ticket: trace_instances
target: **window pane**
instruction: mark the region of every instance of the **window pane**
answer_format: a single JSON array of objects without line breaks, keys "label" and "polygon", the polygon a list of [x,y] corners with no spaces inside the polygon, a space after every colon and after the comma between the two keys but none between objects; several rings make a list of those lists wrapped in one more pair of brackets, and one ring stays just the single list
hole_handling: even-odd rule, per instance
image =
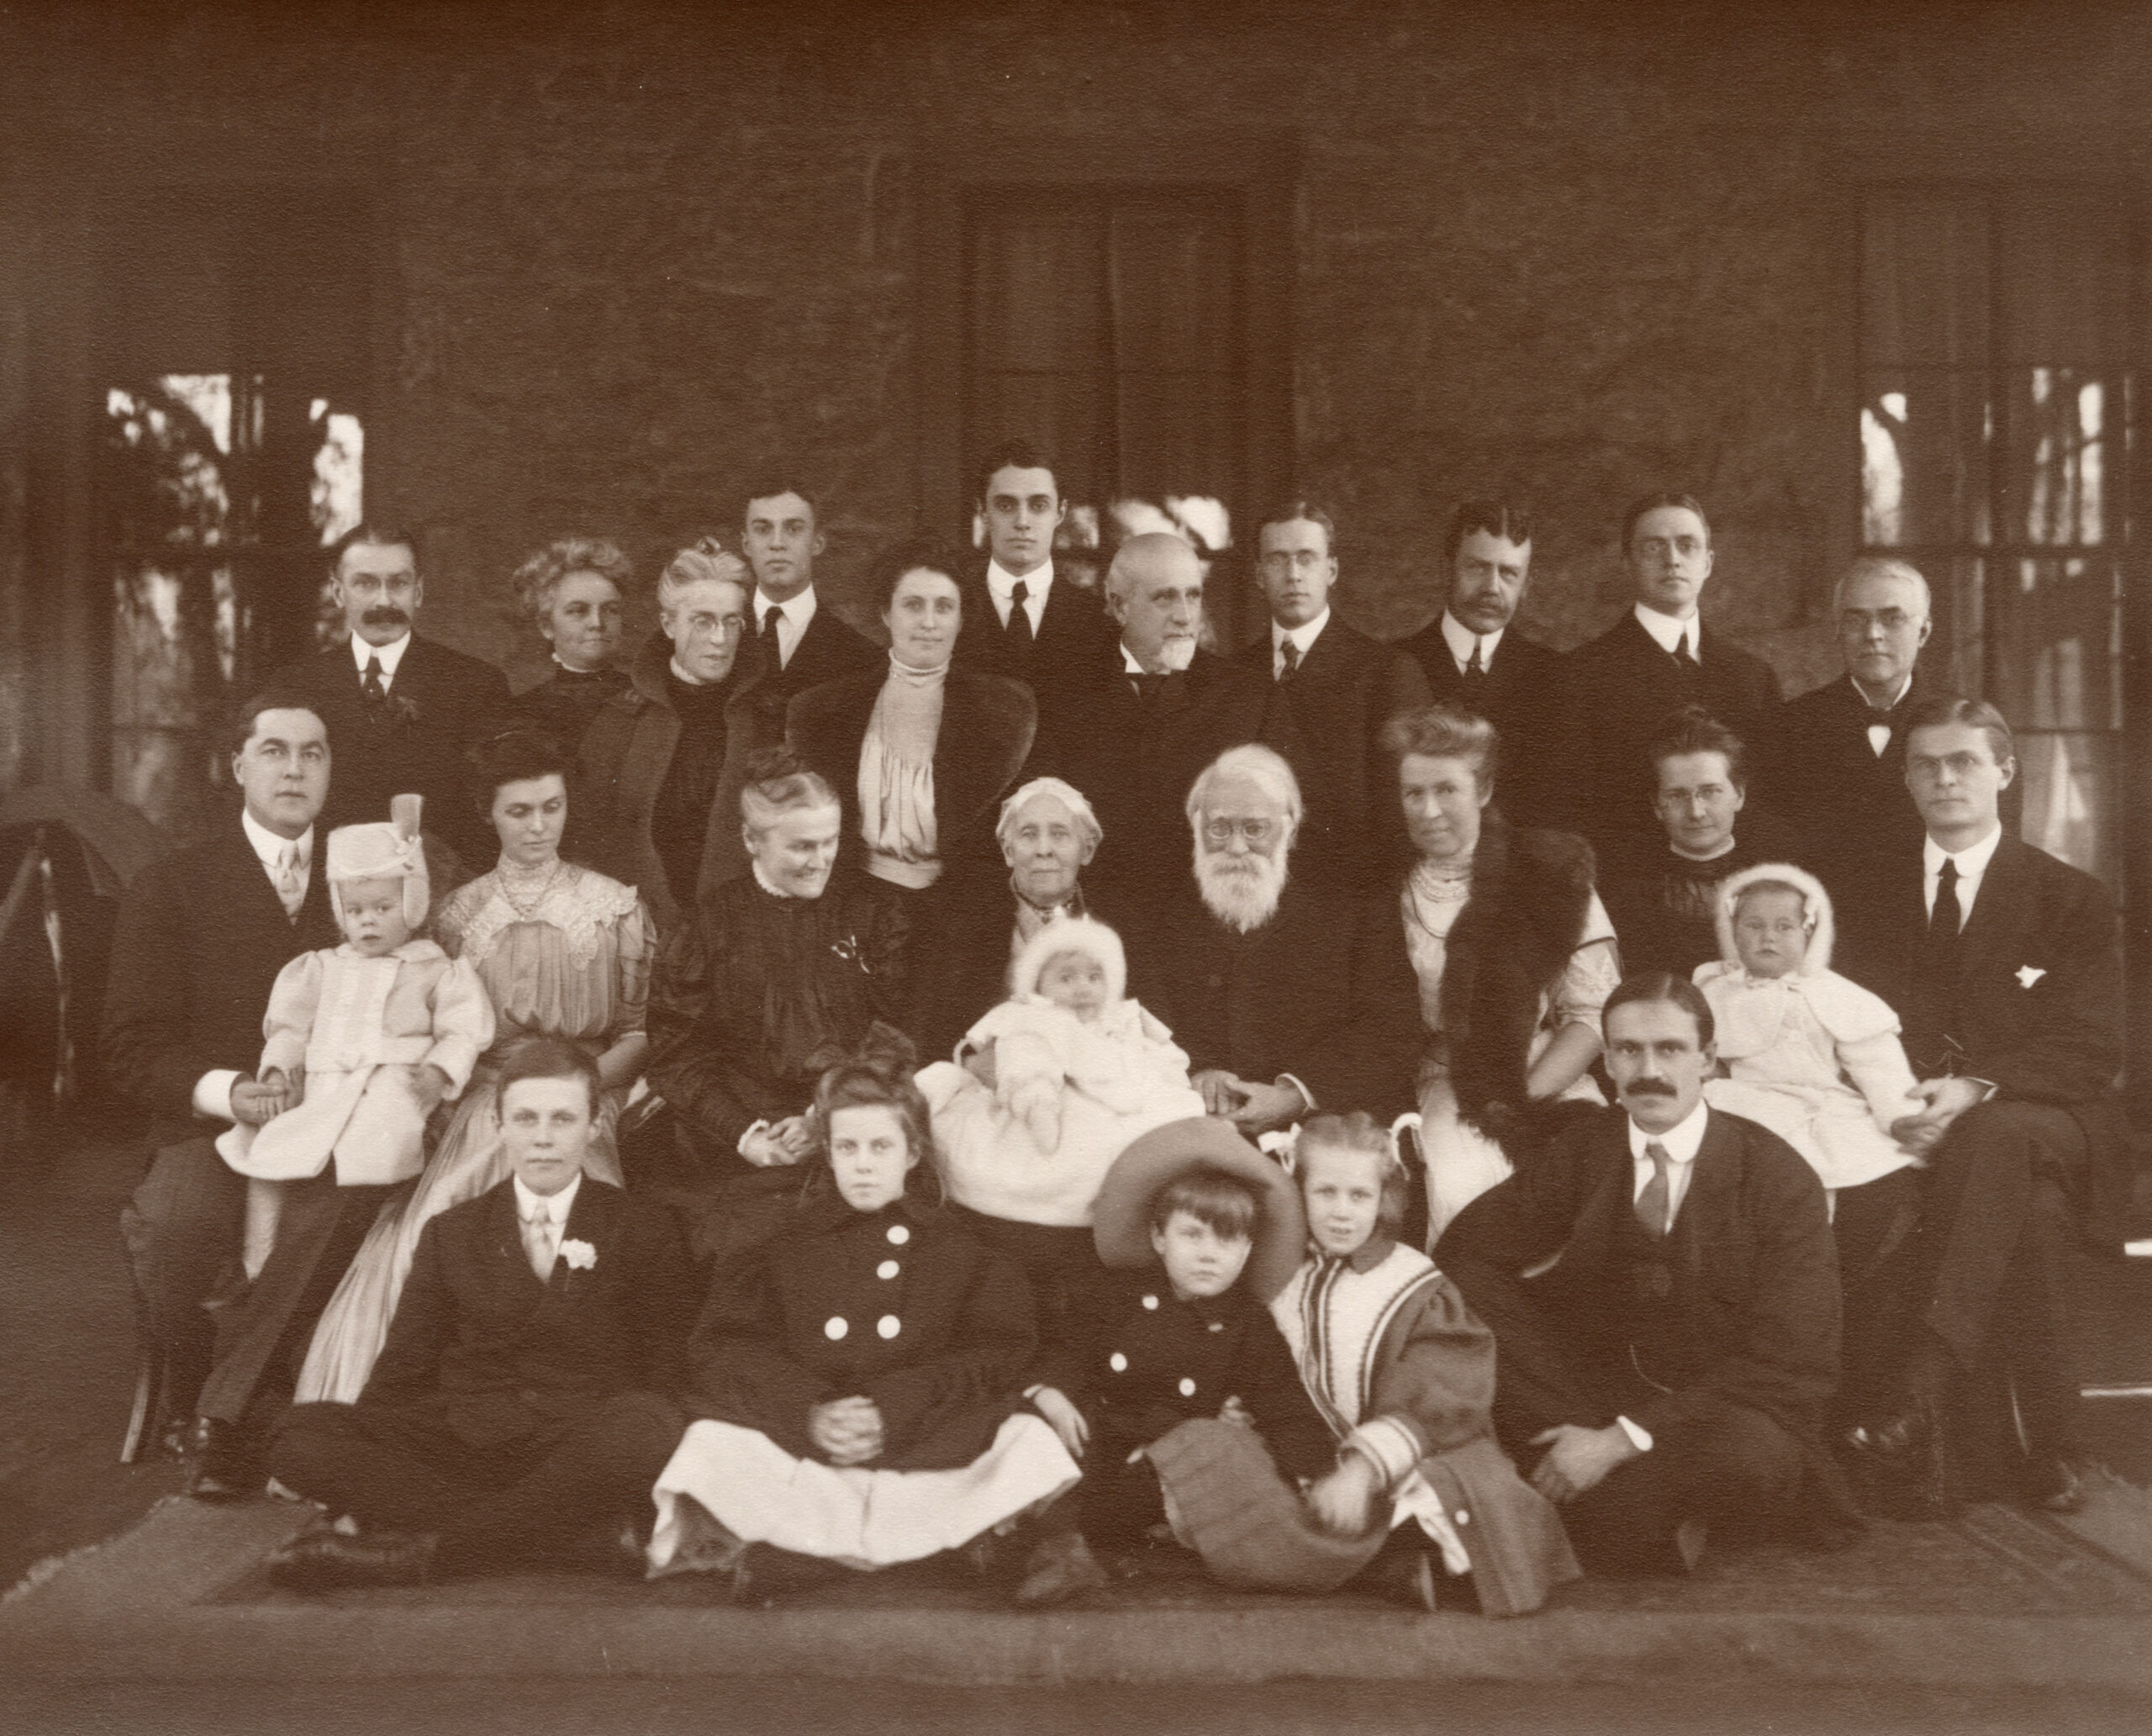
[{"label": "window pane", "polygon": [[1994,659],[1987,694],[2018,727],[2037,730],[2119,730],[2122,721],[2122,594],[2119,567],[2107,558],[2020,560],[2000,564],[1988,601],[1990,630],[2003,653]]},{"label": "window pane", "polygon": [[2128,374],[2100,375],[2077,369],[2036,367],[2012,372],[2005,381],[2003,510],[2006,537],[2036,544],[2095,544],[2123,539],[2126,524],[2119,509],[2127,478],[2125,430],[2131,393]]},{"label": "window pane", "polygon": [[1862,447],[1864,541],[1870,545],[1893,546],[1944,543],[1986,543],[1989,539],[1987,450],[1991,417],[1985,374],[1900,372],[1870,374],[1865,383],[1859,430]]},{"label": "window pane", "polygon": [[2122,884],[2120,842],[2120,736],[2111,734],[2020,731],[2016,731],[2023,804],[2020,834],[2024,840],[2096,876],[2112,888]]},{"label": "window pane", "polygon": [[1862,361],[1865,367],[1984,367],[1988,360],[1989,228],[1985,197],[1962,188],[1873,190],[1864,201],[1860,307]]}]

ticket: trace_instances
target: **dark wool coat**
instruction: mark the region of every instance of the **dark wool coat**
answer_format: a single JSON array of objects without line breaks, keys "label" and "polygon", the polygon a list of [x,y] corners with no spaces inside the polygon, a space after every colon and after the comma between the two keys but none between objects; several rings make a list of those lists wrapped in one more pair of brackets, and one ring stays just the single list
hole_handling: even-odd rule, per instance
[{"label": "dark wool coat", "polygon": [[1471,894],[1453,925],[1445,952],[1442,1005],[1452,1080],[1461,1117],[1498,1141],[1532,1140],[1565,1112],[1553,1105],[1532,1105],[1526,1090],[1528,1051],[1540,1019],[1540,996],[1560,979],[1582,937],[1593,888],[1594,857],[1590,845],[1570,833],[1512,828],[1497,814],[1488,812],[1474,857]]},{"label": "dark wool coat", "polygon": [[1228,1397],[1241,1399],[1280,1470],[1287,1478],[1318,1476],[1335,1464],[1337,1443],[1300,1382],[1291,1353],[1269,1311],[1237,1284],[1220,1297],[1178,1301],[1162,1264],[1146,1270],[1100,1270],[1071,1295],[1068,1330],[1063,1343],[1046,1347],[1032,1379],[1062,1392],[1083,1411],[1094,1428],[1086,1459],[1110,1467],[1188,1419],[1216,1417]]},{"label": "dark wool coat", "polygon": [[577,754],[585,732],[605,702],[630,685],[630,677],[625,668],[612,667],[588,672],[570,670],[556,662],[546,677],[516,695],[512,707],[514,719],[552,736],[572,757]]},{"label": "dark wool coat", "polygon": [[[1307,812],[1295,847],[1295,871],[1330,884],[1372,891],[1389,884],[1407,854],[1395,761],[1378,745],[1380,731],[1392,717],[1430,703],[1427,683],[1413,658],[1360,632],[1333,613],[1291,679],[1276,684],[1275,701],[1287,709],[1301,747],[1303,794]],[[1273,679],[1273,638],[1267,630],[1237,653],[1237,661],[1265,679]]]},{"label": "dark wool coat", "polygon": [[856,1211],[823,1178],[784,1229],[752,1254],[718,1274],[690,1343],[690,1404],[696,1414],[759,1430],[794,1458],[820,1459],[807,1433],[810,1410],[823,1402],[857,1395],[873,1400],[883,1417],[885,1449],[873,1470],[944,1470],[972,1464],[1021,1403],[1022,1376],[1036,1350],[1031,1295],[1021,1268],[973,1237],[946,1209],[923,1208],[906,1198],[872,1214]]},{"label": "dark wool coat", "polygon": [[283,667],[267,684],[305,693],[328,729],[332,759],[330,789],[319,823],[321,828],[388,820],[392,796],[416,792],[425,799],[423,826],[456,850],[467,874],[489,868],[498,854],[498,839],[471,796],[466,755],[471,747],[503,728],[512,714],[507,679],[495,666],[414,633],[382,704],[368,704],[349,644],[338,644]]},{"label": "dark wool coat", "polygon": [[590,1412],[593,1401],[631,1389],[672,1390],[693,1304],[688,1261],[677,1226],[669,1211],[584,1175],[561,1237],[589,1244],[596,1260],[581,1269],[558,1257],[549,1280],[536,1278],[522,1243],[513,1179],[432,1219],[424,1229],[383,1348],[358,1402],[361,1410],[413,1409],[437,1418],[465,1443],[479,1447],[551,1430]]},{"label": "dark wool coat", "polygon": [[225,1068],[251,1076],[260,1061],[268,995],[282,966],[301,952],[336,944],[327,894],[325,831],[317,821],[307,896],[296,921],[287,916],[235,811],[220,819],[211,837],[160,858],[139,874],[122,898],[113,942],[100,1041],[102,1064],[113,1086],[148,1114],[152,1145],[169,1144],[219,1126],[195,1116],[192,1105],[193,1088],[204,1073]]},{"label": "dark wool coat", "polygon": [[[1824,1411],[1838,1383],[1841,1300],[1836,1257],[1822,1189],[1813,1171],[1789,1146],[1755,1123],[1713,1111],[1674,1227],[1663,1245],[1679,1365],[1655,1364],[1646,1372],[1662,1389],[1626,1411],[1648,1433],[1684,1420],[1700,1396],[1759,1410],[1819,1452]],[[1471,1202],[1443,1234],[1435,1258],[1475,1311],[1504,1319],[1515,1311],[1480,1300],[1483,1287],[1516,1285],[1522,1272],[1560,1254],[1552,1270],[1529,1281],[1566,1329],[1576,1367],[1628,1370],[1634,1310],[1616,1230],[1633,1214],[1633,1169],[1625,1112],[1611,1107],[1572,1123],[1538,1160]],[[1594,1427],[1612,1422],[1608,1415],[1574,1420]]]},{"label": "dark wool coat", "polygon": [[1538,826],[1561,823],[1555,800],[1565,785],[1567,745],[1563,654],[1522,636],[1514,624],[1504,632],[1478,696],[1469,699],[1437,616],[1433,622],[1396,646],[1420,663],[1435,703],[1459,706],[1486,718],[1496,729],[1501,747],[1493,804],[1517,825]]},{"label": "dark wool coat", "polygon": [[[1031,692],[1019,683],[956,666],[947,674],[933,762],[935,816],[940,859],[949,871],[999,861],[994,834],[1000,805],[1031,753],[1037,714]],[[787,711],[787,738],[794,752],[831,784],[844,807],[843,853],[855,863],[863,860],[858,791],[860,756],[875,705],[889,673],[886,660],[878,667],[821,685],[794,697]]]},{"label": "dark wool coat", "polygon": [[593,868],[638,890],[663,936],[682,927],[699,901],[717,886],[746,873],[739,794],[746,782],[746,762],[757,747],[771,744],[759,731],[756,694],[763,673],[758,646],[751,639],[742,643],[728,682],[734,692],[725,703],[726,736],[724,765],[709,815],[696,888],[671,886],[652,831],[653,818],[683,727],[667,686],[672,644],[661,631],[646,642],[631,666],[630,683],[605,701],[583,736],[580,757],[582,783],[571,800],[570,826]]},{"label": "dark wool coat", "polygon": [[999,618],[982,567],[961,582],[962,615],[954,660],[961,666],[1021,683],[1032,690],[1039,722],[1023,778],[1063,773],[1071,731],[1081,726],[1089,690],[1116,650],[1118,630],[1105,612],[1100,591],[1078,586],[1065,572],[1057,573],[1047,593],[1040,625],[1028,648],[1009,637]]},{"label": "dark wool coat", "polygon": [[[871,671],[887,671],[886,650],[856,630],[831,607],[826,598],[818,595],[815,612],[787,662],[766,671],[755,689],[757,732],[762,741],[773,743],[783,738],[786,710],[793,697],[823,683]],[[760,623],[751,621],[750,634],[759,637]]]}]

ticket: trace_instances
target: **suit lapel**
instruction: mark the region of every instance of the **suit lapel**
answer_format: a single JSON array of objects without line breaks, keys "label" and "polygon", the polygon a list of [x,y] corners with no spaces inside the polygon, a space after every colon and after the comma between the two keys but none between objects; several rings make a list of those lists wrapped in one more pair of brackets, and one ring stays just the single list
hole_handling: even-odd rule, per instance
[{"label": "suit lapel", "polygon": [[2006,830],[1981,879],[1974,905],[1960,933],[1958,958],[1960,984],[2002,951],[2014,934],[2018,914],[2023,904],[2027,847]]},{"label": "suit lapel", "polygon": [[1669,1235],[1669,1264],[1694,1275],[1701,1271],[1709,1236],[1708,1227],[1724,1220],[1722,1201],[1738,1182],[1738,1156],[1733,1134],[1720,1114],[1708,1110],[1705,1134],[1692,1164],[1689,1184]]},{"label": "suit lapel", "polygon": [[1628,1148],[1627,1113],[1616,1110],[1606,1117],[1594,1146],[1592,1167],[1585,1179],[1584,1195],[1573,1219],[1574,1226],[1563,1262],[1580,1274],[1603,1273],[1611,1250],[1617,1213],[1631,1210],[1634,1163]]},{"label": "suit lapel", "polygon": [[503,1181],[492,1192],[486,1229],[491,1264],[501,1275],[500,1280],[524,1306],[534,1310],[545,1295],[548,1286],[535,1274],[522,1239],[515,1189],[512,1179]]}]

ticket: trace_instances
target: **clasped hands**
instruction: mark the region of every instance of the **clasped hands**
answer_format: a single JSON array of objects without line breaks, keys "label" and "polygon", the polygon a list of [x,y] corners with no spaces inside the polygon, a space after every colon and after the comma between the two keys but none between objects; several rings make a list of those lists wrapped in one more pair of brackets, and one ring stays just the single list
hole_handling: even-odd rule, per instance
[{"label": "clasped hands", "polygon": [[879,1457],[883,1450],[883,1422],[878,1406],[869,1397],[854,1396],[816,1404],[809,1410],[808,1437],[834,1466],[844,1468],[865,1464]]},{"label": "clasped hands", "polygon": [[741,1156],[756,1167],[780,1167],[797,1165],[814,1150],[814,1137],[804,1116],[793,1116],[760,1129],[752,1130],[741,1138],[739,1148]]},{"label": "clasped hands", "polygon": [[1909,1095],[1921,1103],[1922,1108],[1893,1121],[1889,1131],[1901,1149],[1916,1157],[1925,1157],[1934,1149],[1959,1116],[1986,1100],[1989,1088],[1981,1081],[1959,1077],[1943,1077],[1918,1083]]},{"label": "clasped hands", "polygon": [[[304,1068],[297,1066],[288,1072],[278,1068],[267,1069],[258,1079],[240,1079],[231,1087],[230,1100],[234,1119],[243,1125],[261,1127],[302,1102],[304,1095]],[[447,1096],[451,1082],[442,1069],[429,1062],[404,1066],[409,1090],[422,1116],[430,1115]]]},{"label": "clasped hands", "polygon": [[1243,1132],[1251,1135],[1289,1125],[1306,1113],[1306,1103],[1300,1092],[1291,1085],[1247,1081],[1225,1069],[1210,1069],[1192,1074],[1191,1084],[1203,1099],[1207,1115],[1234,1122]]}]

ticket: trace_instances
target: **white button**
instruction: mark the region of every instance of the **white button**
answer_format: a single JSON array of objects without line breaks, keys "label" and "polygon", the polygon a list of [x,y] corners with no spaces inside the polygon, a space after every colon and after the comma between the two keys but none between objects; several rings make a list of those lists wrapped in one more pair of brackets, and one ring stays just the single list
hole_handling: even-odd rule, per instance
[{"label": "white button", "polygon": [[877,1269],[877,1274],[879,1279],[886,1280],[896,1278],[900,1271],[899,1263],[895,1258],[882,1261]]},{"label": "white button", "polygon": [[1469,1512],[1460,1508],[1455,1515],[1455,1522],[1460,1525],[1469,1524]]},{"label": "white button", "polygon": [[894,1315],[885,1315],[878,1322],[877,1329],[878,1335],[884,1340],[891,1339],[898,1335],[901,1328],[899,1318]]},{"label": "white button", "polygon": [[1156,1311],[1159,1305],[1158,1298],[1154,1295],[1145,1295],[1142,1299],[1142,1306],[1147,1311]]},{"label": "white button", "polygon": [[1196,1382],[1191,1378],[1184,1377],[1179,1384],[1179,1390],[1184,1396],[1193,1396],[1197,1390]]},{"label": "white button", "polygon": [[899,1246],[905,1245],[910,1238],[910,1232],[907,1226],[894,1223],[887,1230],[887,1239],[892,1244]]},{"label": "white button", "polygon": [[825,1324],[824,1330],[826,1337],[833,1341],[841,1340],[846,1337],[849,1329],[847,1320],[842,1317],[832,1317]]},{"label": "white button", "polygon": [[1115,1373],[1126,1372],[1128,1366],[1128,1359],[1125,1354],[1116,1351],[1109,1357],[1109,1366]]}]

